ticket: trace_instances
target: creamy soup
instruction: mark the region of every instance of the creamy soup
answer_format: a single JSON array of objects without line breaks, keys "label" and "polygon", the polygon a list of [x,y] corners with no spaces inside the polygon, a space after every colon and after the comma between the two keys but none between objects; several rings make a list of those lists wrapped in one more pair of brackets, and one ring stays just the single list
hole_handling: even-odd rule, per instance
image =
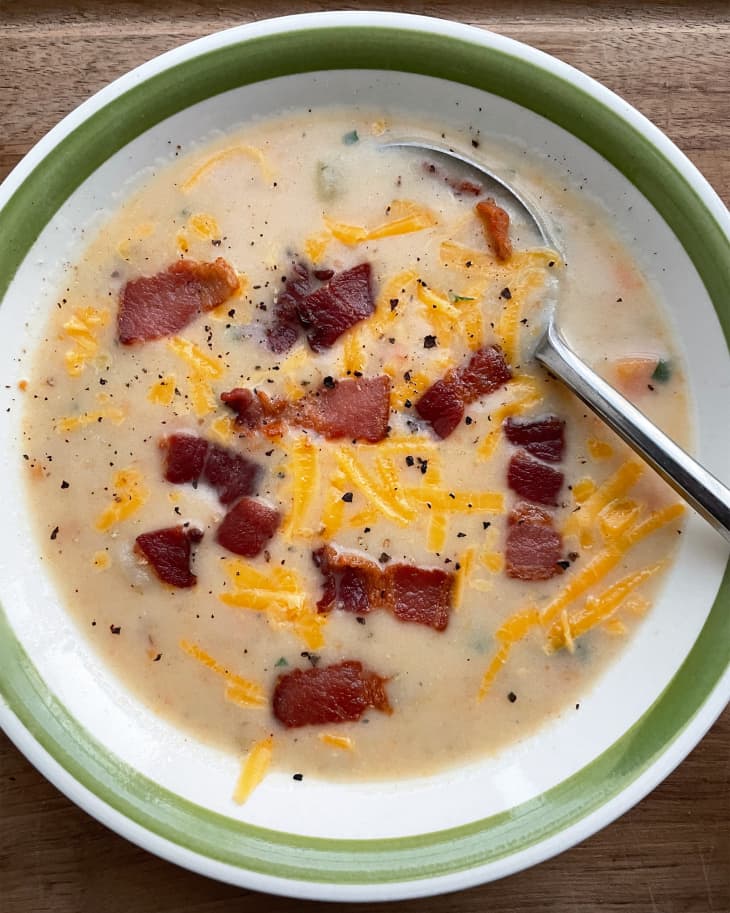
[{"label": "creamy soup", "polygon": [[440,136],[426,124],[357,110],[316,110],[263,121],[178,153],[118,207],[69,271],[26,386],[25,461],[42,556],[54,572],[69,611],[125,685],[156,711],[198,737],[249,758],[241,798],[269,763],[294,775],[373,778],[422,774],[495,751],[560,714],[580,712],[581,700],[649,608],[680,533],[681,508],[667,488],[564,388],[528,357],[540,324],[540,302],[559,296],[561,321],[579,351],[676,439],[687,436],[685,380],[661,309],[633,254],[613,229],[610,215],[539,158],[474,132],[447,140],[514,175],[551,216],[561,250],[546,249],[507,201],[493,203],[474,175],[414,151],[379,148],[392,135]]}]

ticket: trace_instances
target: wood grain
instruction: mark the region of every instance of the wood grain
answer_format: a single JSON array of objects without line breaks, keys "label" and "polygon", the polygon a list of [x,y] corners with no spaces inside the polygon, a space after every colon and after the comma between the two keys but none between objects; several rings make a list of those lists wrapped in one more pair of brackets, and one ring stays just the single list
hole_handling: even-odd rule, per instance
[{"label": "wood grain", "polygon": [[[391,905],[369,904],[368,911],[494,913],[730,913],[730,709],[726,711],[697,749],[651,796],[604,831],[552,861],[497,883],[443,897]],[[572,2],[494,0],[490,3],[400,0],[397,9],[456,19],[523,40],[577,66],[619,93],[655,122],[687,153],[726,201],[730,201],[730,9],[727,2],[666,3]],[[262,895],[218,884],[165,863],[117,837],[76,808],[48,783],[0,735],[0,910],[4,913],[216,913],[304,913],[317,905]],[[38,138],[86,97],[128,69],[180,43],[221,28],[269,16],[331,8],[364,9],[374,4],[267,1],[211,4],[196,0],[95,0],[64,4],[37,0],[0,0],[0,178],[4,177]]]}]

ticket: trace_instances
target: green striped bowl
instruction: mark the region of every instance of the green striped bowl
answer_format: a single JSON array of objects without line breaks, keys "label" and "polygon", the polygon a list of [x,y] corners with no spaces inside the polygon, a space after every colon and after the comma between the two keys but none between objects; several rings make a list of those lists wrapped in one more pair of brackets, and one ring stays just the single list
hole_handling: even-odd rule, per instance
[{"label": "green striped bowl", "polygon": [[730,696],[730,589],[725,548],[698,520],[690,519],[670,583],[639,633],[575,714],[560,719],[497,757],[440,775],[394,784],[297,784],[280,774],[269,777],[242,810],[229,801],[237,761],[186,739],[143,708],[104,670],[66,616],[35,552],[23,498],[16,386],[52,295],[59,269],[84,243],[78,226],[111,209],[145,166],[167,159],[176,142],[187,146],[234,123],[290,107],[348,103],[418,112],[447,125],[474,124],[487,133],[512,137],[531,150],[557,158],[611,208],[620,230],[641,238],[639,256],[660,290],[683,346],[692,389],[703,391],[695,404],[697,451],[708,466],[726,475],[730,438],[726,406],[730,392],[730,216],[706,182],[667,138],[622,100],[569,66],[514,41],[450,22],[389,13],[328,13],[266,21],[210,36],[164,55],[113,83],[66,118],[34,148],[0,188],[0,345],[6,366],[3,399],[10,416],[0,431],[6,523],[0,565],[0,721],[11,739],[53,783],[100,821],[154,853],[210,876],[253,888],[302,897],[347,900],[389,899],[438,893],[498,878],[553,855],[598,830],[643,797],[690,751],[721,711]]}]

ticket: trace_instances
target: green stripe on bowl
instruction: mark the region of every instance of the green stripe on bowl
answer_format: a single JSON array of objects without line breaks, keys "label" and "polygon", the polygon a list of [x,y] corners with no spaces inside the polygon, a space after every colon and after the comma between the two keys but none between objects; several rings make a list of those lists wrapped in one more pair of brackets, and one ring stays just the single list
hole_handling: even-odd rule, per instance
[{"label": "green stripe on bowl", "polygon": [[[726,339],[730,336],[730,243],[693,187],[650,141],[614,112],[577,87],[533,63],[481,45],[428,33],[384,27],[351,26],[298,31],[246,40],[201,55],[148,78],[95,113],[58,144],[30,174],[0,213],[0,296],[4,294],[14,274],[41,231],[70,194],[102,163],[140,133],[188,106],[229,89],[296,72],[356,68],[397,70],[452,80],[497,94],[547,117],[593,147],[633,182],[668,222],[695,265],[716,308]],[[194,805],[133,771],[99,745],[52,696],[16,639],[4,614],[0,615],[0,688],[9,706],[33,736],[79,783],[139,826],[205,857],[275,877],[336,884],[374,884],[441,876],[482,865],[526,849],[578,822],[624,790],[674,742],[708,697],[730,662],[730,570],[726,570],[724,581],[707,622],[681,669],[649,711],[599,758],[548,792],[509,811],[460,827],[408,838],[357,841],[308,838],[251,826]]]}]

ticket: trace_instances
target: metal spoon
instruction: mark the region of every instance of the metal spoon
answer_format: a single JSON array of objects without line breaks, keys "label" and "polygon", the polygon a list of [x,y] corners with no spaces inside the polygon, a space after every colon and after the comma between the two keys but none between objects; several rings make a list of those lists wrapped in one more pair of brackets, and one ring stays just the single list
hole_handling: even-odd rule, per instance
[{"label": "metal spoon", "polygon": [[[614,388],[594,372],[568,345],[556,323],[554,305],[546,313],[546,326],[535,347],[533,357],[560,379],[628,444],[654,468],[664,480],[716,529],[730,543],[730,490],[680,447]],[[418,139],[406,139],[385,143],[383,148],[411,148],[460,162],[499,186],[526,214],[547,246],[559,251],[560,247],[556,242],[548,221],[539,208],[501,176],[479,162],[445,145]]]}]

